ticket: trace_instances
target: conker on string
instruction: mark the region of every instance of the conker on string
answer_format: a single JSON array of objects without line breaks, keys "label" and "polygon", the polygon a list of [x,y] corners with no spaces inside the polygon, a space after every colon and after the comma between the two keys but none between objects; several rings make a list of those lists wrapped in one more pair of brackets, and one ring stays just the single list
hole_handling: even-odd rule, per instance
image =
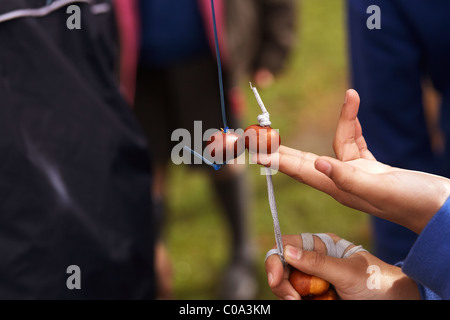
[{"label": "conker on string", "polygon": [[292,268],[289,278],[290,282],[294,288],[299,294],[299,295],[303,297],[312,296],[318,296],[322,295],[326,293],[330,287],[330,283],[318,277],[311,275],[305,273],[299,270]]},{"label": "conker on string", "polygon": [[276,152],[279,148],[281,144],[281,139],[279,133],[274,129],[268,126],[261,126],[256,124],[250,126],[246,128],[244,132],[245,142],[245,146],[250,153],[255,153],[270,154]]},{"label": "conker on string", "polygon": [[245,147],[244,140],[242,136],[235,133],[227,130],[226,133],[223,129],[212,134],[207,142],[205,151],[208,154],[210,154],[213,160],[218,163],[224,163],[238,157],[245,151]]}]

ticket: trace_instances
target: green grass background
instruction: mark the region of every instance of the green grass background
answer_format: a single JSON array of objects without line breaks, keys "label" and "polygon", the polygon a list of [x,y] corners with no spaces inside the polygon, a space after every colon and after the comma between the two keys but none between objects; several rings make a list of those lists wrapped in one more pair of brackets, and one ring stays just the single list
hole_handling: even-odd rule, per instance
[{"label": "green grass background", "polygon": [[[345,91],[349,86],[345,7],[345,0],[300,0],[298,4],[298,42],[285,71],[269,89],[258,91],[271,114],[272,126],[279,129],[284,145],[322,155],[333,155],[331,145],[339,113],[344,99]],[[216,299],[218,287],[230,253],[227,223],[212,191],[206,175],[183,166],[174,166],[170,169],[169,190],[169,202],[164,237],[173,264],[175,299]],[[370,236],[367,215],[344,207],[330,197],[297,182],[282,174],[273,176],[281,229],[284,234],[295,234],[303,232],[332,232],[355,243],[362,244],[370,249]],[[276,299],[268,288],[264,265],[264,255],[274,244],[273,226],[268,202],[265,177],[260,175],[258,166],[252,165],[247,167],[252,196],[249,200],[250,206],[251,237],[257,253],[258,299]],[[260,111],[249,88],[245,87],[247,99],[244,127],[254,123]]]}]

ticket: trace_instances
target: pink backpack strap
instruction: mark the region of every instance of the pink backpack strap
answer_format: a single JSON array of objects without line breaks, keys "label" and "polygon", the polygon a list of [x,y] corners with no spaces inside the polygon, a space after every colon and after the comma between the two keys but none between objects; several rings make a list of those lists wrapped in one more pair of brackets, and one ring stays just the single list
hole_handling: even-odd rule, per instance
[{"label": "pink backpack strap", "polygon": [[140,28],[138,6],[137,0],[115,0],[114,4],[117,18],[117,23],[119,35],[120,47],[120,84],[122,92],[130,106],[132,106],[134,102],[135,89],[136,85],[136,73],[138,61],[139,49]]}]

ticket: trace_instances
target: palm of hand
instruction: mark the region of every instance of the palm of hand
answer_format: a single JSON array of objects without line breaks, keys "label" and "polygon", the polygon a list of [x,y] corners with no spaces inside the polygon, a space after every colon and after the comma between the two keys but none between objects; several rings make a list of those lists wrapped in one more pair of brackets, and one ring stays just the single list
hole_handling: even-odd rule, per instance
[{"label": "palm of hand", "polygon": [[379,217],[391,220],[419,233],[447,199],[450,190],[448,180],[434,175],[391,167],[374,160],[362,159],[357,159],[337,164],[333,168],[336,172],[330,176],[336,186],[335,194],[330,194],[343,204]]}]

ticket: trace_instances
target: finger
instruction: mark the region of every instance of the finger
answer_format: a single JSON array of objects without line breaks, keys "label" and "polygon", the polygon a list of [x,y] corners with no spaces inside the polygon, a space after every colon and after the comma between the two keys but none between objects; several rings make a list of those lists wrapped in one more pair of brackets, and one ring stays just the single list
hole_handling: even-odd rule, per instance
[{"label": "finger", "polygon": [[316,162],[316,170],[320,171],[330,178],[339,189],[347,193],[352,194],[355,188],[358,181],[355,177],[356,169],[352,166],[342,161],[337,160],[329,157],[319,157]]},{"label": "finger", "polygon": [[308,274],[319,277],[335,285],[335,286],[348,285],[348,281],[353,278],[355,271],[359,269],[354,265],[355,261],[354,259],[343,259],[331,257],[325,254],[314,251],[304,251],[292,246],[286,246],[285,251],[285,256],[286,260],[291,266]]},{"label": "finger", "polygon": [[[279,149],[279,153],[295,156],[306,156],[305,153],[305,152],[292,148],[285,146],[281,145]],[[310,156],[315,156],[312,154],[310,154]]]},{"label": "finger", "polygon": [[256,163],[267,166],[268,164],[273,169],[277,170],[299,181],[319,190],[330,194],[336,191],[336,188],[330,179],[329,179],[320,172],[316,170],[314,163],[318,156],[314,154],[288,148],[280,148],[280,151],[275,154],[267,155],[263,154],[255,155],[253,159]]},{"label": "finger", "polygon": [[[299,296],[296,290],[294,289],[289,281],[290,269],[283,266],[278,255],[275,254],[267,258],[265,265],[268,283],[273,293],[282,299],[291,299],[289,298],[299,299]],[[303,248],[302,235],[284,235],[282,240],[284,244],[299,248]],[[313,237],[314,241],[314,250],[326,254],[326,245],[317,237]],[[272,248],[272,249],[276,248],[276,245]]]},{"label": "finger", "polygon": [[274,254],[267,258],[265,265],[268,283],[271,288],[274,288],[279,286],[283,280],[284,267],[278,255]]},{"label": "finger", "polygon": [[348,90],[346,93],[346,100],[342,108],[336,131],[335,137],[333,143],[333,148],[338,159],[342,161],[354,160],[361,157],[358,146],[356,142],[357,136],[356,137],[357,129],[357,117],[360,100],[358,93],[354,90]]},{"label": "finger", "polygon": [[271,255],[266,261],[265,267],[268,279],[268,283],[273,293],[281,299],[288,300],[296,300],[300,299],[300,296],[296,290],[292,286],[289,281],[289,275],[290,273],[289,268],[285,268],[282,263],[278,255]]},{"label": "finger", "polygon": [[301,299],[300,295],[295,289],[292,285],[289,280],[290,272],[291,274],[291,270],[288,266],[284,270],[283,279],[279,285],[275,287],[271,287],[271,291],[278,297],[283,300],[299,300]]},{"label": "finger", "polygon": [[[279,286],[283,278],[283,271],[284,267],[278,255],[274,254],[267,258],[265,265],[268,278],[268,282],[270,287],[274,287]],[[282,235],[282,243],[297,247],[303,247],[302,240],[300,235]],[[275,244],[271,249],[276,249],[277,245]]]},{"label": "finger", "polygon": [[252,161],[259,164],[264,166],[278,169],[280,161],[279,160],[280,156],[291,156],[308,161],[314,161],[317,157],[317,155],[310,153],[305,152],[295,149],[291,148],[281,145],[277,151],[271,154],[267,154],[261,153],[252,155]]},{"label": "finger", "polygon": [[[270,163],[272,167],[276,167],[279,171],[295,179],[331,196],[341,203],[350,207],[370,213],[376,213],[378,210],[370,204],[353,194],[348,188],[353,186],[354,181],[346,180],[352,178],[346,176],[346,172],[353,172],[354,169],[350,166],[344,170],[339,170],[335,171],[333,177],[330,177],[331,172],[327,172],[326,166],[331,170],[331,166],[330,161],[322,161],[318,162],[318,159],[328,159],[333,160],[337,163],[343,163],[338,160],[326,157],[320,157],[316,155],[285,147],[280,147],[280,151],[275,155],[254,155],[254,161],[260,164]],[[337,180],[335,182],[332,178]]]},{"label": "finger", "polygon": [[[386,181],[385,175],[381,174],[374,174],[360,168],[356,161],[354,165],[328,157],[321,157],[316,160],[316,169],[323,173],[331,179],[339,190],[341,190],[345,192],[363,197],[376,193],[380,186],[384,186]],[[383,168],[375,166],[371,170],[375,173]]]},{"label": "finger", "polygon": [[389,179],[386,175],[380,174],[371,174],[347,163],[328,157],[321,157],[316,160],[316,169],[331,179],[337,190],[333,194],[329,194],[341,203],[352,208],[376,215],[379,215],[380,211],[375,205],[383,202],[383,194],[387,194],[382,186],[390,185]]}]

